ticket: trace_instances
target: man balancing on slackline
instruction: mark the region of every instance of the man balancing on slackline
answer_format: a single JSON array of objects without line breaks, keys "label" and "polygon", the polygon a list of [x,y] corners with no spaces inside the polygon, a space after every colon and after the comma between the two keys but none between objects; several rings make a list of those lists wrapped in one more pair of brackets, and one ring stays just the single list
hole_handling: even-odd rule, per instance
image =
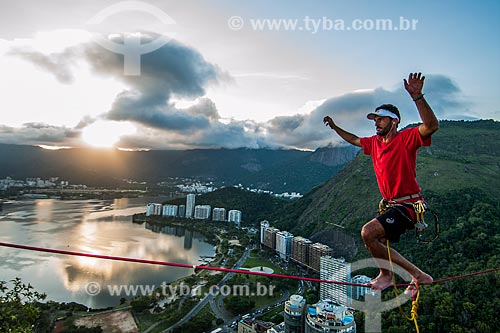
[{"label": "man balancing on slackline", "polygon": [[[388,250],[384,243],[388,240],[392,242],[398,242],[401,235],[407,230],[420,227],[418,213],[418,205],[423,206],[423,198],[420,193],[420,188],[416,180],[416,157],[418,148],[422,146],[429,146],[431,142],[431,135],[438,129],[439,125],[437,118],[424,98],[422,91],[425,77],[418,73],[410,73],[408,80],[404,79],[404,87],[416,104],[422,123],[417,127],[396,131],[401,118],[398,108],[390,104],[385,104],[376,108],[374,112],[368,114],[367,118],[374,121],[376,132],[374,136],[361,138],[338,127],[330,116],[326,116],[323,121],[328,126],[347,142],[362,148],[365,154],[371,156],[379,188],[383,198],[380,207],[380,215],[367,223],[362,228],[361,235],[366,247],[373,257],[388,260]],[[431,276],[421,270],[393,249],[391,249],[391,256],[393,261],[412,275],[412,280],[408,291],[412,289],[414,284],[430,284],[434,281]],[[372,290],[383,290],[392,285],[392,271],[382,268],[379,263],[380,269],[379,275],[368,284]]]}]

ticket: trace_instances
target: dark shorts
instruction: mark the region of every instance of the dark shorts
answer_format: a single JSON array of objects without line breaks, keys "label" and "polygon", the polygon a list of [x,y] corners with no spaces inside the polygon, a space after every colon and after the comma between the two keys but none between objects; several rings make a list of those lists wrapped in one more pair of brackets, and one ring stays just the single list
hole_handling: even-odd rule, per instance
[{"label": "dark shorts", "polygon": [[404,207],[392,207],[387,209],[384,213],[378,216],[377,219],[381,224],[385,231],[385,238],[392,242],[399,242],[400,236],[408,230],[414,229],[414,222],[412,221],[412,217],[409,211]]}]

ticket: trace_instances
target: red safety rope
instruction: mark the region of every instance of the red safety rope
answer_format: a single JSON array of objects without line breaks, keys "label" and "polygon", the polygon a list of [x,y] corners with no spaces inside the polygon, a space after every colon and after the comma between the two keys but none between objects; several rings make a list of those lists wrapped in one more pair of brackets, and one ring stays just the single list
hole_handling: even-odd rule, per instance
[{"label": "red safety rope", "polygon": [[[0,242],[0,246],[27,250],[41,252],[75,256],[89,257],[109,260],[130,262],[166,266],[199,269],[241,274],[257,275],[276,278],[298,280],[341,285],[363,287],[367,287],[367,284],[361,284],[339,281],[320,279],[308,277],[295,276],[261,272],[255,272],[239,269],[234,269],[219,267],[193,265],[171,262],[132,258],[88,253],[39,247],[10,243]],[[439,283],[493,272],[500,271],[500,267],[482,271],[435,280],[433,283]],[[396,287],[402,287],[409,286],[409,284],[397,284]]]}]

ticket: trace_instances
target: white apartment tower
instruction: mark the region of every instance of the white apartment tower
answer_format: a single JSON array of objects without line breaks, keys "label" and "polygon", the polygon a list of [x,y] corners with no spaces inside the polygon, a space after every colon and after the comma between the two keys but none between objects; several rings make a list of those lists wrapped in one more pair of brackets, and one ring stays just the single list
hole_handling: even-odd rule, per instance
[{"label": "white apartment tower", "polygon": [[211,206],[209,205],[199,205],[195,206],[194,218],[197,219],[209,219],[211,214]]},{"label": "white apartment tower", "polygon": [[148,203],[146,209],[146,216],[157,215],[159,216],[162,215],[162,204],[156,203]]},{"label": "white apartment tower", "polygon": [[188,194],[186,200],[186,218],[192,218],[194,217],[195,199],[195,194]]},{"label": "white apartment tower", "polygon": [[162,208],[162,216],[169,217],[173,217],[177,216],[178,208],[178,206],[176,205],[164,205]]},{"label": "white apartment tower", "polygon": [[270,225],[268,221],[266,220],[264,220],[260,222],[260,243],[263,244],[264,242],[264,235],[265,229],[269,227]]},{"label": "white apartment tower", "polygon": [[149,216],[154,215],[154,204],[152,203],[148,203],[146,207],[146,216]]},{"label": "white apartment tower", "polygon": [[278,254],[283,260],[288,261],[291,255],[291,251],[293,238],[294,236],[290,232],[286,231],[281,231],[276,234],[276,245],[275,249]]},{"label": "white apartment tower", "polygon": [[212,217],[213,221],[226,221],[226,209],[224,208],[214,208],[213,210]]},{"label": "white apartment tower", "polygon": [[228,222],[233,222],[238,226],[239,226],[242,220],[242,212],[238,210],[230,210],[228,214]]},{"label": "white apartment tower", "polygon": [[[373,297],[375,295],[375,291],[371,291],[370,287],[353,286],[351,289],[352,293],[351,295],[353,299],[358,300],[362,297],[366,295],[366,293],[370,293]],[[359,284],[366,284],[368,283],[373,279],[369,277],[364,275],[357,275],[352,278],[352,283]]]},{"label": "white apartment tower", "polygon": [[302,296],[298,295],[291,295],[289,299],[285,303],[283,317],[284,315],[285,333],[300,333],[304,332],[304,324],[306,305],[306,301]]},{"label": "white apartment tower", "polygon": [[[345,259],[337,259],[330,256],[324,256],[320,258],[320,279],[344,282],[351,282],[351,264],[345,261]],[[337,303],[345,306],[349,306],[351,302],[351,290],[350,286],[330,283],[320,283],[320,299],[329,299]]]}]

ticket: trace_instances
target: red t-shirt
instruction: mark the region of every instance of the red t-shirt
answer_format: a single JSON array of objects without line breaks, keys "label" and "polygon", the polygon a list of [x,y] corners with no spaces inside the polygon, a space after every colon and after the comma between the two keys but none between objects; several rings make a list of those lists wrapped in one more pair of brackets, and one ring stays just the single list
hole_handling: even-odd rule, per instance
[{"label": "red t-shirt", "polygon": [[416,180],[416,157],[418,148],[422,146],[430,146],[431,142],[431,136],[423,140],[417,127],[402,130],[397,133],[395,137],[385,144],[381,137],[377,135],[360,139],[362,148],[365,154],[371,156],[379,188],[384,199],[394,199],[420,192],[420,188]]}]

